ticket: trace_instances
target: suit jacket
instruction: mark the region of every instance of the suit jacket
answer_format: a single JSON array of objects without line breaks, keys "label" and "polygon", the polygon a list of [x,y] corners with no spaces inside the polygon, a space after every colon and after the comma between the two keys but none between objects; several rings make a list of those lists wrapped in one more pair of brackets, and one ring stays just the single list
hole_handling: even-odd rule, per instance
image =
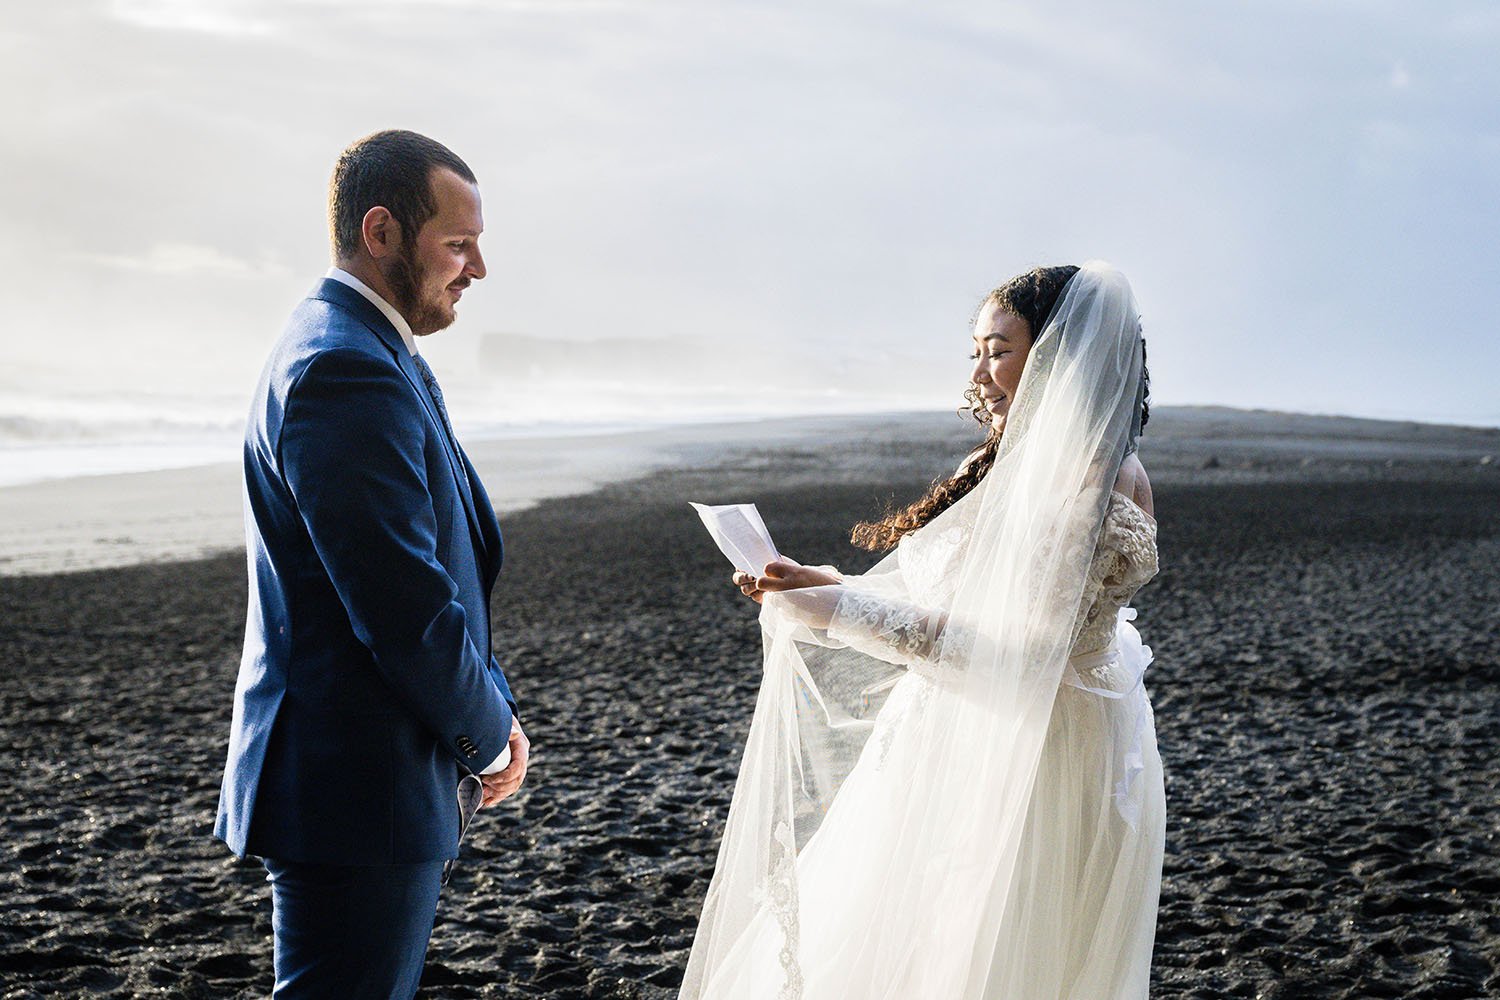
[{"label": "suit jacket", "polygon": [[488,765],[508,742],[515,702],[491,648],[489,597],[502,561],[502,542],[493,508],[471,464],[451,437],[405,345],[388,320],[362,295],[337,281],[325,280],[298,306],[266,365],[251,405],[244,448],[244,484],[249,590],[245,643],[235,693],[232,727],[215,831],[236,853],[312,863],[395,864],[456,858],[459,838],[456,786],[462,774]]}]

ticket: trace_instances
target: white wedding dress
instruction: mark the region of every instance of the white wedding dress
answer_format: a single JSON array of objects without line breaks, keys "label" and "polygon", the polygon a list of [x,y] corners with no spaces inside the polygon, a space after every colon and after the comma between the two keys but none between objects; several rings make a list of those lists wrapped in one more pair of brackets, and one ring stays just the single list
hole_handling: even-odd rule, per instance
[{"label": "white wedding dress", "polygon": [[[995,925],[993,935],[949,942],[953,948],[984,951],[982,986],[965,994],[992,1000],[1107,1000],[1147,997],[1164,847],[1165,816],[1162,768],[1143,676],[1152,656],[1133,626],[1129,599],[1157,572],[1156,522],[1128,498],[1113,492],[1091,564],[1068,669],[1053,707],[1008,891],[992,893],[1004,907],[975,926]],[[849,940],[849,927],[880,908],[880,886],[863,876],[883,869],[898,816],[908,809],[910,785],[928,765],[913,716],[939,707],[942,677],[925,636],[932,610],[949,602],[966,525],[960,510],[955,523],[939,522],[937,544],[898,546],[898,569],[870,582],[851,576],[827,632],[829,638],[910,669],[893,686],[862,753],[817,832],[798,855],[801,993],[806,998],[927,997],[919,970],[909,984],[856,984],[848,974],[861,963],[824,937]],[[746,939],[736,960],[722,966],[703,996],[717,998],[770,998],[782,993],[782,970],[769,913],[762,933]]]},{"label": "white wedding dress", "polygon": [[1156,572],[1155,521],[1128,498],[1109,489],[1138,430],[1139,323],[1129,285],[1108,265],[1085,265],[1033,346],[995,464],[975,489],[902,541],[874,570],[838,584],[768,595],[761,616],[765,670],[715,870],[684,977],[682,1000],[1136,1000],[1147,996],[1164,844],[1164,782],[1143,675],[1152,658],[1133,626],[1129,599]]}]

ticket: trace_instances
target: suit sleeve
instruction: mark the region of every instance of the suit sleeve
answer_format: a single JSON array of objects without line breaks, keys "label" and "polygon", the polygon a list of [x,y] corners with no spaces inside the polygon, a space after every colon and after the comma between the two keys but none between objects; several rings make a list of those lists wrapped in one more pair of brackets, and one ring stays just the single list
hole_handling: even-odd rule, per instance
[{"label": "suit sleeve", "polygon": [[519,711],[504,673],[497,660],[491,655],[490,670],[492,679],[500,693],[509,706],[514,716],[519,718]]},{"label": "suit sleeve", "polygon": [[493,759],[508,742],[512,713],[507,690],[496,686],[488,657],[470,638],[457,586],[437,556],[437,526],[423,452],[424,411],[410,384],[395,365],[360,352],[336,349],[315,356],[288,395],[280,442],[281,468],[315,548],[360,640],[371,652],[375,669],[413,714],[463,766],[473,769]]}]

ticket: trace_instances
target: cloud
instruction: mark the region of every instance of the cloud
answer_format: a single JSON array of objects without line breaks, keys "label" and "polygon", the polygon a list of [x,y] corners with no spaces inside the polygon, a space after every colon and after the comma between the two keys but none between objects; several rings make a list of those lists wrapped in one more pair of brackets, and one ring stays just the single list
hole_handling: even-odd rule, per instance
[{"label": "cloud", "polygon": [[253,36],[270,34],[274,28],[269,21],[250,15],[246,9],[250,5],[234,0],[129,0],[112,0],[109,9],[110,17],[145,28],[192,32],[229,36]]},{"label": "cloud", "polygon": [[[48,331],[17,346],[30,373],[45,361],[135,378],[149,348],[200,352],[208,381],[241,386],[296,300],[326,265],[325,186],[336,152],[356,135],[398,124],[450,143],[482,176],[492,277],[464,308],[462,327],[433,345],[435,364],[496,329],[561,340],[671,336],[711,341],[725,351],[778,352],[837,377],[840,362],[883,374],[882,356],[918,357],[903,373],[921,384],[946,385],[964,365],[967,314],[990,285],[1033,264],[1104,255],[1130,273],[1147,313],[1161,401],[1358,410],[1414,330],[1441,331],[1441,346],[1410,362],[1412,409],[1439,397],[1491,414],[1495,311],[1465,293],[1500,281],[1488,250],[1499,215],[1471,192],[1493,188],[1500,160],[1492,103],[1500,72],[1491,55],[1500,20],[1488,3],[1458,0],[1444,13],[1418,17],[1396,2],[1267,0],[1263,6],[1048,4],[1043,0],[711,0],[97,0],[84,4],[21,4],[0,30],[0,172],[15,182],[0,191],[9,236],[0,246],[0,308],[17,328]],[[398,53],[370,73],[368,52]]]},{"label": "cloud", "polygon": [[431,15],[444,9],[491,13],[510,12],[565,15],[573,13],[623,9],[628,0],[301,0],[295,3],[285,0],[110,0],[108,12],[113,19],[144,28],[234,37],[270,35],[288,26],[294,18],[317,14],[319,9],[335,12],[339,16],[385,16],[391,14]]},{"label": "cloud", "polygon": [[175,243],[157,243],[145,254],[133,256],[84,253],[75,254],[74,259],[116,270],[160,276],[209,276],[227,278],[252,278],[279,277],[288,273],[288,268],[271,259],[253,262],[233,256],[213,247],[197,244]]}]

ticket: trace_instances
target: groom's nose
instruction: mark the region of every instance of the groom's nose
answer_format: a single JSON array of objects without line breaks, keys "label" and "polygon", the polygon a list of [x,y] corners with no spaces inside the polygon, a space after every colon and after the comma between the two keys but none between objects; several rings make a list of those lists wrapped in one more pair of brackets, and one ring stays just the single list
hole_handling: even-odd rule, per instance
[{"label": "groom's nose", "polygon": [[487,273],[481,252],[476,244],[470,252],[465,268],[465,273],[473,279],[483,279]]}]

